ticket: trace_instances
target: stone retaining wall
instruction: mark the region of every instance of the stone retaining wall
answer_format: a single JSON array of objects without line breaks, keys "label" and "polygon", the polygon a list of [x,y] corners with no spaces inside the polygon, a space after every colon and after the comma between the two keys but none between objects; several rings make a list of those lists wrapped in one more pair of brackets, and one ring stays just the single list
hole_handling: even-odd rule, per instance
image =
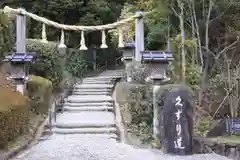
[{"label": "stone retaining wall", "polygon": [[235,160],[239,160],[240,158],[240,144],[236,143],[232,143],[228,142],[226,143],[213,140],[207,138],[197,137],[195,139],[195,144],[194,144],[196,147],[195,151],[203,153],[211,152],[215,152],[215,153]]}]

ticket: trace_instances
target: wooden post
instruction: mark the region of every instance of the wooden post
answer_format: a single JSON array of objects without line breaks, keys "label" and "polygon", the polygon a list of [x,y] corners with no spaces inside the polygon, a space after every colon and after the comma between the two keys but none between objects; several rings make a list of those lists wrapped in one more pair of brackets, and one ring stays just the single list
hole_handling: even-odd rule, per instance
[{"label": "wooden post", "polygon": [[[17,16],[16,23],[17,27],[16,28],[16,52],[19,53],[26,53],[26,16],[24,15],[18,14]],[[17,91],[22,92],[20,93],[24,94],[25,86],[25,82],[21,80],[22,81],[16,82],[17,88],[16,86]]]},{"label": "wooden post", "polygon": [[[140,18],[136,18],[135,23],[135,60],[139,62],[141,61],[141,56],[140,51],[144,51],[144,24],[143,17],[138,17]],[[141,11],[139,11],[135,13],[138,15],[144,13]]]}]

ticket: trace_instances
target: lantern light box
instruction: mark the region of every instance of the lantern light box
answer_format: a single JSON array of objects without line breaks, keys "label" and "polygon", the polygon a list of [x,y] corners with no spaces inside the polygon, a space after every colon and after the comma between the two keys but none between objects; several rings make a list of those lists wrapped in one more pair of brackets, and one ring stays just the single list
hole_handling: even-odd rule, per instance
[{"label": "lantern light box", "polygon": [[36,58],[36,54],[34,53],[13,53],[13,54],[5,56],[5,59],[4,57],[3,62],[10,62],[11,64],[11,73],[10,78],[14,80],[24,80],[28,78],[28,69],[27,64],[30,63],[34,62],[34,61]]},{"label": "lantern light box", "polygon": [[150,78],[153,79],[157,79],[162,80],[166,78],[166,71],[168,66],[170,62],[174,60],[173,56],[171,52],[157,51],[141,51],[142,59],[141,58],[142,63],[147,64],[149,64],[151,72]]},{"label": "lantern light box", "polygon": [[135,43],[133,42],[127,42],[129,43],[125,43],[123,52],[123,56],[122,60],[125,61],[132,61],[133,57],[134,57],[135,47]]}]

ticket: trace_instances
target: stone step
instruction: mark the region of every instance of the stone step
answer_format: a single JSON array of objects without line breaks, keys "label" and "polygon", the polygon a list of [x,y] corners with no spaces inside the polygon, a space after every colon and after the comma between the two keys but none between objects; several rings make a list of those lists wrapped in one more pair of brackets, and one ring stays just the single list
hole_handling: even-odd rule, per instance
[{"label": "stone step", "polygon": [[91,107],[63,107],[63,111],[66,112],[66,111],[69,112],[76,112],[91,111],[108,111],[112,112],[114,111],[114,107],[102,106],[93,106]]},{"label": "stone step", "polygon": [[104,78],[92,77],[94,78],[89,78],[91,79],[87,78],[83,79],[82,82],[91,82],[95,81],[100,82],[113,82],[114,80],[115,79],[107,78],[108,79]]},{"label": "stone step", "polygon": [[75,85],[75,88],[73,89],[79,89],[77,88],[82,89],[100,89],[98,88],[102,89],[105,89],[110,88],[111,89],[115,86],[112,84],[78,84],[80,85]]},{"label": "stone step", "polygon": [[86,80],[101,80],[106,81],[115,80],[115,78],[114,78],[111,76],[112,77],[108,76],[98,76],[96,77],[92,77],[84,78],[83,81]]},{"label": "stone step", "polygon": [[112,92],[107,91],[109,92],[78,92],[76,91],[71,94],[73,95],[112,95]]},{"label": "stone step", "polygon": [[87,81],[100,81],[105,82],[103,81],[107,82],[114,81],[114,79],[110,78],[102,78],[96,77],[93,77],[89,78],[84,78],[82,81],[82,82]]},{"label": "stone step", "polygon": [[82,84],[113,84],[113,82],[111,81],[99,81],[93,80],[91,81],[83,81]]},{"label": "stone step", "polygon": [[[115,80],[122,77],[122,75],[116,74],[117,75],[109,74],[108,75],[104,74],[106,75],[101,75],[101,77],[107,77],[106,80],[107,78],[110,79]],[[98,78],[98,77],[97,76],[97,78]]]},{"label": "stone step", "polygon": [[99,89],[101,88],[97,89],[86,89],[76,88],[72,90],[74,91],[72,92],[112,92],[112,89]]},{"label": "stone step", "polygon": [[115,124],[99,124],[101,123],[97,124],[89,124],[85,123],[79,124],[81,123],[77,124],[69,124],[65,123],[65,124],[56,123],[52,126],[56,128],[70,129],[85,128],[106,128],[115,127]]},{"label": "stone step", "polygon": [[84,103],[64,103],[63,107],[89,107],[94,106],[98,107],[103,106],[111,106],[109,107],[113,106],[114,103],[112,102],[88,102]]},{"label": "stone step", "polygon": [[101,73],[98,77],[110,77],[117,76],[121,76],[125,73],[123,72],[105,72]]},{"label": "stone step", "polygon": [[97,103],[102,102],[113,102],[113,100],[111,96],[101,95],[72,95],[65,99],[65,102],[76,103],[91,103],[96,102],[94,103],[99,102]]},{"label": "stone step", "polygon": [[80,128],[86,126],[93,126],[97,127],[108,126],[115,126],[115,117],[114,113],[110,112],[94,111],[88,112],[90,111],[86,111],[84,112],[64,112],[60,114],[57,115],[57,117],[56,124],[64,126],[74,128],[78,127]]},{"label": "stone step", "polygon": [[[110,127],[112,128],[82,128],[68,129],[64,128],[66,129],[60,128],[53,128],[53,133],[60,134],[117,134],[117,129],[114,127]],[[116,136],[117,138],[117,135]]]}]

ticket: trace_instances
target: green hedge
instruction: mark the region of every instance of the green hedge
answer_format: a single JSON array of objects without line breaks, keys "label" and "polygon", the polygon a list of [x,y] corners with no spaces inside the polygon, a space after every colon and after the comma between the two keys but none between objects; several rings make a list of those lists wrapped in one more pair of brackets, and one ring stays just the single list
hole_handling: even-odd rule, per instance
[{"label": "green hedge", "polygon": [[39,76],[31,75],[29,77],[30,79],[27,84],[27,87],[28,95],[31,100],[31,105],[32,109],[34,109],[36,113],[44,114],[47,113],[48,109],[50,106],[51,97],[52,89],[52,84],[49,80]]},{"label": "green hedge", "polygon": [[5,148],[9,142],[13,140],[19,136],[27,132],[28,131],[29,121],[29,114],[30,116],[29,107],[29,102],[28,98],[24,97],[20,92],[16,92],[9,88],[5,88],[1,87],[0,90],[0,119],[0,149]]},{"label": "green hedge", "polygon": [[61,66],[60,57],[59,59],[58,49],[56,43],[51,42],[45,43],[41,42],[41,40],[29,39],[28,38],[26,42],[27,46],[27,51],[30,52],[36,52],[38,57],[36,62],[30,66],[30,73],[36,75],[49,79],[52,83],[54,89],[58,88],[63,78],[63,72]]}]

